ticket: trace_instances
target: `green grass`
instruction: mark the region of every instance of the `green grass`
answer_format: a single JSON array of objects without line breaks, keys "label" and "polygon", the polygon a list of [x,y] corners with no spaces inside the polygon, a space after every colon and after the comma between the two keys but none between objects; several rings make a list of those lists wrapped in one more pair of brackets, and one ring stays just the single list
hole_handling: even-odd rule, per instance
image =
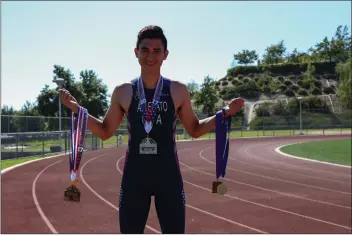
[{"label": "green grass", "polygon": [[351,139],[347,139],[345,140],[338,140],[318,141],[296,144],[283,147],[279,150],[285,153],[300,157],[323,161],[333,163],[347,165],[351,166]]},{"label": "green grass", "polygon": [[33,160],[34,160],[51,156],[59,154],[60,153],[53,153],[51,154],[45,155],[44,157],[40,155],[41,156],[35,156],[20,158],[14,159],[2,160],[1,162],[0,169],[2,170],[10,167],[16,165]]}]

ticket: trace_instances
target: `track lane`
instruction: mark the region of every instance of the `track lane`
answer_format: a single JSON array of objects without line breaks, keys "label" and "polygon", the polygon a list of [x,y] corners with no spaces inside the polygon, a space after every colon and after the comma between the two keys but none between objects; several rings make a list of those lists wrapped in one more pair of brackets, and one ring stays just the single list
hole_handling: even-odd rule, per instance
[{"label": "track lane", "polygon": [[[194,189],[187,185],[185,185],[186,203],[187,210],[186,211],[186,233],[207,233],[211,232],[216,233],[230,233],[235,231],[237,233],[267,233],[257,229],[237,222],[230,219],[218,215],[209,210],[205,205],[204,207],[204,202],[208,205],[213,198],[206,197],[202,191],[194,192]],[[149,216],[148,221],[151,224],[158,223],[156,215],[155,207],[152,203],[151,210],[151,214],[155,216]],[[117,169],[120,174],[122,174],[123,164],[120,158],[117,163]],[[199,207],[198,204],[203,199],[203,203]],[[188,149],[183,149],[178,152],[181,152]],[[154,203],[154,200],[151,202]]]},{"label": "track lane", "polygon": [[[33,181],[41,171],[62,158],[64,163],[59,163],[49,168],[40,175],[36,183],[36,195],[45,215],[47,215],[54,227],[62,234],[65,230],[65,226],[70,228],[69,233],[83,233],[91,233],[95,230],[100,230],[112,225],[118,229],[118,216],[116,211],[100,200],[87,188],[81,183],[80,188],[82,192],[82,201],[91,198],[93,206],[84,206],[87,210],[81,207],[76,209],[82,212],[75,215],[70,209],[63,216],[62,209],[56,205],[58,201],[63,202],[63,191],[69,184],[68,163],[67,156],[49,159],[28,164],[12,170],[2,175],[2,213],[7,215],[2,217],[2,233],[50,233],[50,230],[41,217],[33,201],[32,190]],[[238,191],[231,191],[225,196],[220,196],[226,206],[217,207],[219,203],[212,196],[219,196],[210,193],[211,183],[214,179],[214,167],[210,168],[205,164],[197,166],[196,169],[209,170],[211,176],[189,169],[181,164],[186,190],[190,196],[187,202],[207,211],[211,211],[237,222],[273,233],[272,231],[299,233],[313,233],[317,231],[321,233],[344,233],[352,231],[340,227],[332,226],[316,221],[312,221],[308,218],[304,219],[293,214],[289,214],[283,210],[279,210],[244,199],[240,196],[250,196],[246,190]],[[209,224],[209,228],[213,228],[214,233],[229,230],[216,228],[216,224],[221,224],[223,220],[207,218],[199,217],[189,217],[197,226]],[[116,154],[118,147],[85,153],[81,164],[103,152]],[[191,147],[210,144],[214,146],[214,139],[182,143],[178,143],[178,147]],[[270,140],[265,138],[259,138],[254,140],[238,139],[231,145],[237,148],[244,147],[250,143]],[[272,167],[277,170],[286,170],[298,161],[295,159],[287,168],[270,163],[258,160],[254,163],[261,166]],[[198,154],[193,152],[180,156],[181,162],[186,159],[192,164],[198,164],[191,161]],[[315,180],[320,181],[324,176],[323,171],[331,171],[331,166],[320,166],[319,173]],[[338,175],[335,175],[333,180],[339,180],[341,173],[346,176],[351,170],[341,169]],[[293,139],[287,138],[274,138],[279,142],[302,140],[301,137]],[[249,233],[244,228],[237,226],[229,231],[241,231],[238,233]],[[118,201],[118,195],[113,199],[111,194],[111,203],[117,205]],[[275,156],[286,163],[287,157]],[[57,195],[57,200],[48,200],[54,198],[49,198],[52,194]],[[52,207],[58,212],[54,215],[50,215]],[[282,218],[288,218],[291,223],[287,225]],[[336,182],[340,186],[345,188],[346,184]],[[245,156],[240,161],[247,161],[249,157]],[[98,220],[104,220],[102,228]],[[345,183],[350,184],[349,178],[345,179]],[[309,163],[310,168],[317,164]],[[62,188],[58,189],[57,184],[61,184]],[[319,224],[319,228],[312,225]],[[274,214],[279,216],[269,217]],[[276,175],[280,171],[274,171]],[[192,201],[200,204],[192,204]],[[224,228],[227,228],[224,221]],[[94,177],[94,173],[89,177]],[[204,193],[208,195],[206,199]],[[266,169],[255,167],[262,170]],[[19,189],[23,190],[20,194]]]},{"label": "track lane", "polygon": [[[245,209],[239,213],[240,215],[247,214],[245,215],[252,214],[254,218],[247,222],[247,224],[253,222],[261,209],[266,216],[264,219],[269,218],[262,226],[268,226],[272,221],[276,222],[269,228],[265,229],[271,233],[298,233],[296,232],[302,233],[321,232],[325,233],[329,232],[336,233],[334,232],[345,233],[350,231],[350,227],[338,224],[299,214],[282,209],[263,204],[257,203],[253,199],[267,197],[273,197],[272,193],[263,194],[263,192],[256,191],[249,188],[233,184],[227,182],[228,187],[231,189],[228,194],[238,199],[243,199],[241,203],[234,204],[232,207],[237,209],[241,207]],[[199,161],[201,160],[194,157],[190,158],[185,157],[180,157],[181,164],[183,168],[186,167],[183,171],[184,176],[184,180],[209,189],[209,183],[215,179],[215,167],[205,166],[204,163]],[[287,226],[287,222],[284,221],[290,221],[290,224],[296,225],[291,230]],[[256,218],[263,221],[263,215],[261,216]],[[247,204],[258,205],[256,206],[251,206]],[[194,156],[193,152],[188,154]],[[265,228],[259,227],[260,230]],[[201,174],[196,176],[195,174]]]},{"label": "track lane", "polygon": [[[274,191],[273,193],[259,190],[264,195],[260,197],[254,195],[258,194],[255,189],[253,192],[253,201],[294,212],[300,214],[347,226],[351,228],[351,199],[349,195],[333,192],[329,192],[319,189],[309,188],[294,184],[291,184],[279,181],[274,178],[269,179],[259,176],[253,172],[256,175],[245,174],[240,171],[234,171],[230,164],[228,164],[226,178],[236,181],[245,183]],[[205,155],[209,152],[207,148],[199,153],[200,157],[212,166],[215,167],[215,161],[210,160]],[[323,201],[314,201],[320,194]],[[336,200],[336,204],[329,204],[332,198]],[[290,195],[286,195],[274,193],[276,192],[282,192]],[[342,203],[344,207],[340,206]],[[311,199],[308,201],[305,199]],[[296,197],[289,196],[291,195]]]}]

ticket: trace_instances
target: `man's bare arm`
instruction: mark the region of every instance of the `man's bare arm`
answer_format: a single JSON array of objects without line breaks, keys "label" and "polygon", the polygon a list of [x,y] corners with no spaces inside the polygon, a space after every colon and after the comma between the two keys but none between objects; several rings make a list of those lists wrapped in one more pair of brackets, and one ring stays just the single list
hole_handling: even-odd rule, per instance
[{"label": "man's bare arm", "polygon": [[[190,136],[194,138],[198,138],[203,135],[209,132],[215,128],[216,120],[216,115],[203,119],[199,120],[194,111],[192,106],[191,99],[190,95],[186,86],[180,83],[176,83],[177,88],[176,89],[178,93],[182,99],[178,113],[181,121],[187,131],[190,135]],[[233,115],[238,112],[242,108],[244,101],[240,98],[234,99],[229,103],[229,109],[226,113],[225,117],[230,116],[228,115]]]},{"label": "man's bare arm", "polygon": [[[109,139],[114,133],[119,126],[122,120],[124,115],[124,111],[121,107],[119,99],[120,95],[122,95],[126,89],[126,85],[122,85],[116,87],[113,92],[111,99],[111,103],[109,108],[102,121],[89,114],[88,117],[88,123],[87,128],[96,136],[103,140]],[[62,103],[67,107],[71,109],[74,113],[78,113],[78,104],[74,97],[73,97],[64,89],[61,94]]]}]

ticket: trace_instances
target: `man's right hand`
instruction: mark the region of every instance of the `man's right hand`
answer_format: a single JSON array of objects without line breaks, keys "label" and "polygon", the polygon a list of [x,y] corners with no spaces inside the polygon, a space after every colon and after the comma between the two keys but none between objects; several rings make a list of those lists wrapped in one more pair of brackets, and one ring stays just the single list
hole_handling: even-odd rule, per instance
[{"label": "man's right hand", "polygon": [[63,88],[64,89],[59,89],[61,100],[62,104],[73,111],[75,113],[79,112],[78,111],[78,105],[77,101],[70,93],[70,92]]}]

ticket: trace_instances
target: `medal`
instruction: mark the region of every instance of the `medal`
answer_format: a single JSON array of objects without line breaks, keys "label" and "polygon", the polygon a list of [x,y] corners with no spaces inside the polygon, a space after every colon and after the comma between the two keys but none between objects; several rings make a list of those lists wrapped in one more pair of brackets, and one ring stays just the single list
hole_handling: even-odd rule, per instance
[{"label": "medal", "polygon": [[78,111],[77,118],[72,111],[71,122],[71,155],[69,155],[70,176],[71,182],[70,186],[66,189],[64,195],[64,199],[70,201],[80,201],[80,191],[77,187],[78,183],[77,174],[84,148],[84,142],[87,128],[88,116],[88,111],[85,109],[79,106]]},{"label": "medal", "polygon": [[160,76],[153,97],[151,111],[148,107],[148,104],[146,100],[144,90],[143,81],[141,77],[139,77],[137,85],[139,98],[139,105],[141,109],[141,111],[143,115],[144,124],[144,128],[147,134],[147,137],[141,141],[139,151],[140,154],[157,154],[157,144],[154,140],[149,137],[149,133],[150,133],[153,127],[153,123],[156,117],[157,112],[156,111],[158,103],[159,105],[160,97],[162,92],[163,84],[163,78],[164,77]]},{"label": "medal", "polygon": [[[226,173],[226,169],[228,158],[230,133],[232,117],[224,118],[226,112],[224,108],[216,113],[216,177],[217,181],[213,182],[213,188],[212,192],[217,193],[223,195],[227,192],[227,186],[223,183],[218,181],[220,176],[224,177]],[[227,128],[228,133],[226,131]],[[227,133],[228,135],[226,139]],[[226,126],[227,123],[227,127]]]},{"label": "medal", "polygon": [[157,145],[155,141],[149,137],[146,138],[141,141],[140,146],[139,153],[142,154],[157,154]]}]

